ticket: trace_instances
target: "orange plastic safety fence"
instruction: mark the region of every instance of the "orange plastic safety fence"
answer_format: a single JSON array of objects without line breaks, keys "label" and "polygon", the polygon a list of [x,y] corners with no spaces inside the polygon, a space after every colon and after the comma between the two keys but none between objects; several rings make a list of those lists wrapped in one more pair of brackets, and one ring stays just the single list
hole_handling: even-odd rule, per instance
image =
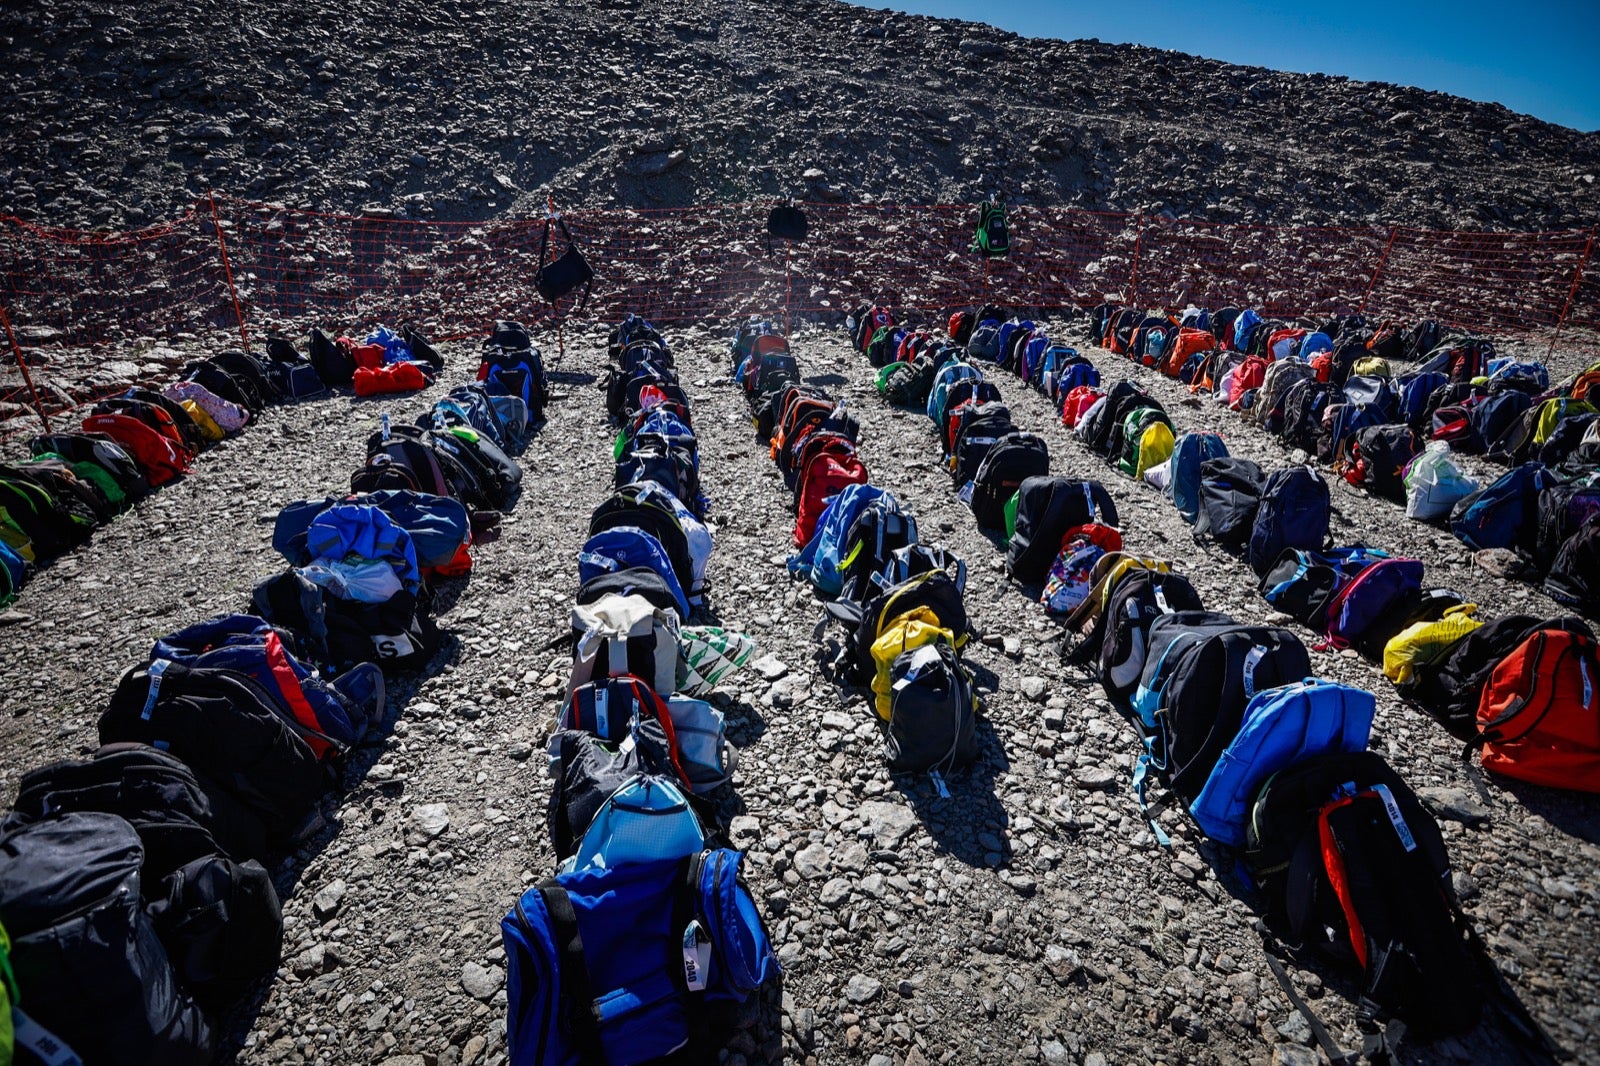
[{"label": "orange plastic safety fence", "polygon": [[[965,205],[803,205],[811,222],[809,239],[786,250],[769,246],[764,203],[680,209],[578,209],[563,218],[597,276],[586,302],[576,292],[551,307],[534,289],[539,265],[566,249],[560,231],[540,217],[457,223],[333,214],[218,197],[170,223],[118,235],[54,229],[0,217],[0,298],[27,348],[104,346],[104,359],[120,358],[135,339],[242,330],[300,332],[315,324],[338,332],[415,319],[438,340],[482,334],[497,317],[544,323],[567,317],[605,321],[634,310],[666,326],[766,313],[829,317],[874,300],[925,315],[981,303],[1051,312],[1112,300],[1156,307],[1246,305],[1278,318],[1365,310],[1370,317],[1408,320],[1425,316],[1492,333],[1561,334],[1565,346],[1600,347],[1600,270],[1588,231],[1522,234],[1429,231],[1398,227],[1302,227],[1241,224],[1024,205],[1011,209],[1013,248],[1007,259],[984,261],[970,251],[975,211]],[[47,372],[42,390],[47,408],[68,408],[101,392],[92,373],[68,381]],[[0,418],[26,398],[14,366],[0,366]]]}]

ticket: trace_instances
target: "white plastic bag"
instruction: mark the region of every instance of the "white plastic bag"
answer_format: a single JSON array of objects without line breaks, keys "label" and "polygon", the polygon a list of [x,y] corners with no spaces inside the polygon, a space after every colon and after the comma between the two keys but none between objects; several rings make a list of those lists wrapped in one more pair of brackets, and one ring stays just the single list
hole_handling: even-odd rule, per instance
[{"label": "white plastic bag", "polygon": [[1478,482],[1463,473],[1451,458],[1449,443],[1442,441],[1433,441],[1411,462],[1403,476],[1407,496],[1406,511],[1408,517],[1418,520],[1431,521],[1447,517],[1456,503],[1480,489]]}]

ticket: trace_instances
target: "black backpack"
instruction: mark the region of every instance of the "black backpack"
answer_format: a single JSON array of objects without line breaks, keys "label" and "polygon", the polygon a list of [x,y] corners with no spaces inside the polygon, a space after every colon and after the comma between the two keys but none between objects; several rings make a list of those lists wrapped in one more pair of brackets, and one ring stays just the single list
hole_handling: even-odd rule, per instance
[{"label": "black backpack", "polygon": [[1246,857],[1290,941],[1359,968],[1363,974],[1359,1016],[1363,1028],[1373,1033],[1383,1021],[1395,1016],[1424,1038],[1462,1031],[1475,1025],[1484,999],[1477,978],[1484,960],[1474,957],[1474,938],[1456,906],[1446,847],[1437,824],[1402,778],[1375,752],[1321,754],[1294,764],[1270,777],[1257,792],[1247,824]]},{"label": "black backpack", "polygon": [[575,602],[580,605],[592,604],[606,595],[640,595],[657,608],[675,613],[680,611],[678,598],[664,576],[647,567],[632,567],[614,571],[605,571],[594,576],[580,586]]},{"label": "black backpack", "polygon": [[[1328,482],[1311,467],[1301,465],[1276,471],[1268,477],[1263,485],[1251,530],[1246,559],[1258,575],[1265,572],[1286,548],[1316,549],[1324,547],[1328,536],[1331,508]],[[1206,490],[1202,481],[1202,496]]]},{"label": "black backpack", "polygon": [[356,365],[347,348],[338,344],[319,328],[313,328],[310,333],[309,348],[309,359],[317,374],[324,384],[331,387],[351,384]]},{"label": "black backpack", "polygon": [[953,648],[941,640],[901,653],[891,666],[890,716],[885,728],[885,757],[891,772],[945,772],[971,763],[981,753],[976,734],[977,703],[968,671]]},{"label": "black backpack", "polygon": [[1541,489],[1537,503],[1537,535],[1534,559],[1541,569],[1548,569],[1553,563],[1562,546],[1582,527],[1600,514],[1600,485],[1584,485],[1572,483],[1560,483]]},{"label": "black backpack", "polygon": [[208,361],[229,374],[240,383],[247,397],[254,399],[258,406],[250,408],[255,411],[265,404],[280,398],[279,392],[273,384],[267,371],[260,360],[244,351],[229,349],[216,354]]},{"label": "black backpack", "polygon": [[1231,624],[1232,618],[1205,611],[1199,594],[1181,573],[1136,568],[1123,576],[1113,589],[1092,639],[1098,642],[1100,681],[1112,703],[1126,715],[1132,711],[1131,699],[1145,672],[1150,628],[1159,617],[1173,616],[1189,626],[1219,620]]},{"label": "black backpack", "polygon": [[645,480],[654,481],[673,494],[693,513],[699,516],[703,505],[698,474],[692,454],[685,448],[676,446],[658,434],[641,434],[635,437],[624,454],[617,462],[614,472],[614,486],[619,488]]},{"label": "black backpack", "polygon": [[64,811],[93,811],[118,815],[138,832],[145,854],[140,876],[147,888],[153,888],[180,866],[218,852],[211,804],[196,775],[185,762],[168,753],[144,744],[111,744],[100,749],[92,760],[55,762],[30,771],[21,778],[13,807],[0,827],[7,831]]},{"label": "black backpack", "polygon": [[30,453],[36,456],[47,453],[58,454],[71,463],[92,462],[106,470],[132,502],[150,493],[150,486],[141,466],[118,442],[100,434],[76,433],[53,433],[31,438],[29,442]]},{"label": "black backpack", "polygon": [[1159,695],[1158,724],[1161,732],[1162,770],[1173,792],[1189,803],[1198,795],[1221,756],[1240,730],[1246,706],[1255,692],[1304,680],[1312,673],[1306,648],[1292,632],[1282,627],[1222,624],[1213,628],[1181,626],[1172,615],[1154,620],[1148,638],[1146,675],[1140,684]]},{"label": "black backpack", "polygon": [[926,353],[920,353],[909,363],[910,371],[897,373],[889,379],[885,391],[885,398],[892,404],[903,406],[915,405],[919,407],[925,405],[935,376],[935,364],[933,358]]},{"label": "black backpack", "polygon": [[860,510],[845,536],[840,554],[842,564],[840,597],[860,604],[890,584],[885,576],[897,552],[918,543],[918,530],[915,518],[903,510],[893,496],[885,494],[871,500]]},{"label": "black backpack", "polygon": [[769,236],[783,240],[799,242],[806,240],[808,233],[808,219],[803,210],[791,202],[773,207],[767,219],[767,231]]},{"label": "black backpack", "polygon": [[1410,682],[1399,686],[1401,696],[1463,736],[1473,732],[1481,693],[1494,667],[1532,631],[1545,626],[1545,622],[1531,615],[1513,614],[1492,619],[1454,643],[1439,658],[1415,664]]},{"label": "black backpack", "polygon": [[140,872],[145,857],[136,831],[123,819],[100,812],[69,812],[0,833],[0,916],[12,941],[9,958],[29,1016],[69,1046],[86,1063],[160,1063],[164,1066],[204,1066],[211,1061],[216,1037],[201,1008],[180,985],[153,919],[145,911]]},{"label": "black backpack", "polygon": [[1196,540],[1208,535],[1223,545],[1241,547],[1250,539],[1266,481],[1259,465],[1249,459],[1227,456],[1202,461],[1198,512],[1193,534]]},{"label": "black backpack", "polygon": [[1163,409],[1159,402],[1132,380],[1125,379],[1116,383],[1108,393],[1104,401],[1089,413],[1078,430],[1079,436],[1091,450],[1103,456],[1112,456],[1119,453],[1114,449],[1120,447],[1120,432],[1122,423],[1128,413],[1140,407]]},{"label": "black backpack", "polygon": [[631,735],[631,742],[612,748],[588,732],[574,729],[557,730],[550,742],[552,786],[547,811],[547,823],[555,855],[562,860],[576,853],[584,834],[608,799],[632,778],[644,774],[677,778],[671,747],[659,719],[642,715]]},{"label": "black backpack", "polygon": [[1406,490],[1402,476],[1405,468],[1421,450],[1421,443],[1412,429],[1404,423],[1365,427],[1357,431],[1352,446],[1349,479],[1364,486],[1375,495],[1403,504],[1406,500]]},{"label": "black backpack", "polygon": [[962,584],[941,569],[918,575],[874,594],[861,605],[841,598],[824,604],[828,616],[843,623],[850,634],[840,663],[840,672],[848,681],[865,685],[875,675],[875,663],[871,650],[881,627],[900,615],[924,607],[928,608],[943,627],[952,631],[959,640],[964,640],[971,629],[964,603]]},{"label": "black backpack", "polygon": [[[326,779],[325,768],[299,733],[300,723],[287,721],[277,703],[249,676],[224,669],[190,668],[175,662],[161,661],[125,672],[98,723],[101,744],[130,741],[159,746],[193,766],[214,807],[242,806],[260,822],[270,840],[285,841],[320,797]],[[251,852],[219,839],[230,854],[251,856]]]},{"label": "black backpack", "polygon": [[591,537],[607,529],[622,526],[631,526],[642,529],[656,538],[666,552],[676,578],[684,591],[689,592],[694,584],[693,563],[687,535],[675,511],[652,487],[635,481],[622,486],[598,505],[591,514],[588,533]]},{"label": "black backpack", "polygon": [[1600,616],[1600,517],[1591,517],[1559,547],[1544,581],[1545,591],[1556,601],[1592,617]]},{"label": "black backpack", "polygon": [[951,470],[956,486],[963,486],[974,479],[981,464],[991,448],[1008,435],[1018,432],[1005,405],[994,403],[985,405],[970,418],[963,419],[953,443]]},{"label": "black backpack", "polygon": [[1010,498],[1018,492],[1023,481],[1035,477],[1048,477],[1050,467],[1048,445],[1043,438],[1033,433],[1013,432],[1002,437],[990,447],[975,472],[969,505],[980,528],[1003,529],[1005,525],[1005,507]]},{"label": "black backpack", "polygon": [[1283,413],[1279,435],[1287,447],[1302,449],[1309,452],[1315,449],[1321,430],[1322,415],[1332,396],[1332,392],[1327,385],[1312,378],[1306,378],[1292,384],[1284,392],[1281,403]]},{"label": "black backpack", "polygon": [[268,872],[254,860],[237,863],[224,856],[215,854],[191,861],[163,880],[147,909],[182,984],[202,1007],[221,1015],[232,1009],[258,982],[274,973],[281,959],[283,932],[279,899]]},{"label": "black backpack", "polygon": [[1098,522],[1113,526],[1118,523],[1115,503],[1099,481],[1039,476],[1026,478],[1018,487],[1018,503],[1014,531],[1007,547],[1006,567],[1013,578],[1024,585],[1038,584],[1045,579],[1058,554],[1066,531],[1075,526]]}]

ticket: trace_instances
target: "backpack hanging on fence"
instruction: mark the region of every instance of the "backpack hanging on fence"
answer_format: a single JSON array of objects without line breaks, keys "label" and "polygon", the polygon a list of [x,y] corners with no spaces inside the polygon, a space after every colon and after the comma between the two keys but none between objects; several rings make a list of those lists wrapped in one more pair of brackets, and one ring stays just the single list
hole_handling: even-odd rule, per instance
[{"label": "backpack hanging on fence", "polygon": [[770,250],[770,237],[793,242],[804,242],[808,235],[808,218],[802,209],[791,201],[772,208],[767,221],[767,230]]},{"label": "backpack hanging on fence", "polygon": [[[535,288],[546,301],[552,304],[581,285],[585,292],[574,310],[581,311],[592,290],[594,272],[572,238],[563,217],[559,213],[551,212],[546,218],[540,241],[539,267],[535,276]],[[552,223],[558,227],[567,248],[547,264],[546,259]]]},{"label": "backpack hanging on fence", "polygon": [[1011,248],[1006,208],[999,200],[984,200],[979,206],[977,226],[971,250],[987,258],[997,258],[1006,256]]}]

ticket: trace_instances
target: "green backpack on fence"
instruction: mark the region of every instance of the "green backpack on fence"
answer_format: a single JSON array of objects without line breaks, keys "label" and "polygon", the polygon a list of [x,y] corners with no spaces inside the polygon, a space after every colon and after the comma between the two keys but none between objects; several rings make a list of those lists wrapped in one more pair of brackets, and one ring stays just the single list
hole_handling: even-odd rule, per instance
[{"label": "green backpack on fence", "polygon": [[1009,229],[1006,209],[1003,203],[997,200],[985,200],[979,206],[978,223],[971,250],[985,257],[1004,257],[1010,252]]}]

